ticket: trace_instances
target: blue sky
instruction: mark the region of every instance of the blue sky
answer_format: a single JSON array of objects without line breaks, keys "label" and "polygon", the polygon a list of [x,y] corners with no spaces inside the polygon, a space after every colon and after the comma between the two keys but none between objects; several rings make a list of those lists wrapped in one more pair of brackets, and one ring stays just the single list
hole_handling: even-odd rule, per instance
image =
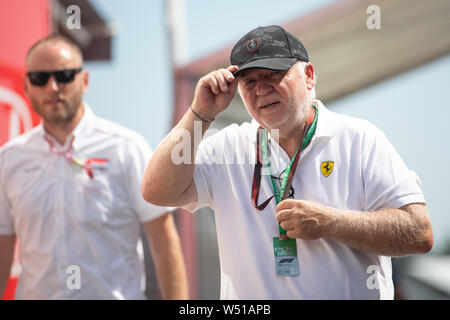
[{"label": "blue sky", "polygon": [[[168,36],[165,18],[165,0],[90,0],[107,21],[111,23],[115,30],[112,61],[85,63],[91,74],[91,88],[85,98],[97,114],[133,129],[142,134],[154,149],[170,129],[173,104],[172,82]],[[367,119],[383,130],[410,169],[415,171],[421,179],[432,218],[437,250],[442,247],[450,229],[449,205],[446,199],[450,186],[450,170],[446,169],[450,153],[448,145],[450,130],[446,120],[450,118],[450,85],[450,55],[332,103],[328,107],[338,112]],[[276,1],[244,0],[213,1],[199,0],[186,0],[187,58],[192,61],[221,49],[233,43],[254,27],[285,22],[335,2],[331,0],[280,0]]]}]

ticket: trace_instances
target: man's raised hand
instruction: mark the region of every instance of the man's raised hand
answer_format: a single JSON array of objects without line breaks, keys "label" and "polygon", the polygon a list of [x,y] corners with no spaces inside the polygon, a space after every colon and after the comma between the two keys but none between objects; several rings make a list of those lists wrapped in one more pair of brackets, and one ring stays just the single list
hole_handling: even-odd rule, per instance
[{"label": "man's raised hand", "polygon": [[193,102],[191,107],[204,119],[213,119],[220,113],[228,107],[235,94],[238,81],[232,74],[238,70],[237,66],[232,65],[224,69],[224,68],[211,72],[200,79],[196,87]]}]

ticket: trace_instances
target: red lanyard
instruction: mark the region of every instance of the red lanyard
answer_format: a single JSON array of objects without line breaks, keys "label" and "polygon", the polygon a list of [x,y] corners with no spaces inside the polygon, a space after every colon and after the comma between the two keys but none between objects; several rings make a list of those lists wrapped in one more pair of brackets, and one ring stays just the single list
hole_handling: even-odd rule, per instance
[{"label": "red lanyard", "polygon": [[[293,159],[291,159],[291,168],[290,168],[286,184],[284,190],[281,200],[285,200],[289,193],[292,182],[297,166],[301,151],[309,144],[315,131],[317,122],[317,107],[312,106],[309,113],[306,125],[305,126],[302,142]],[[262,131],[267,134],[268,131],[259,126],[257,133],[256,153],[257,157],[257,161],[255,165],[252,186],[252,205],[257,209],[261,211],[265,209],[265,208],[275,195],[272,196],[260,205],[257,205],[258,201],[261,179],[261,170],[262,166],[261,155],[262,150],[260,144],[259,137]],[[274,192],[278,192],[275,189]]]},{"label": "red lanyard", "polygon": [[57,149],[54,143],[51,139],[46,136],[45,135],[45,140],[47,141],[52,152],[61,156],[63,156],[68,160],[73,163],[85,170],[85,171],[92,180],[94,177],[93,168],[93,164],[95,163],[99,163],[103,164],[107,162],[107,159],[95,158],[91,158],[85,161],[82,161],[74,157],[73,156],[71,152],[73,141],[75,137],[72,137],[69,146],[65,152],[63,152]]}]

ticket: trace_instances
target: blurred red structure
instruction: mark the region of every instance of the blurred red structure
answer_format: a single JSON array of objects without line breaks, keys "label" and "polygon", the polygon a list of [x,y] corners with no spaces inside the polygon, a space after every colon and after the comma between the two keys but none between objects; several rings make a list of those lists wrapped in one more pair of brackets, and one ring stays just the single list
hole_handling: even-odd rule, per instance
[{"label": "blurred red structure", "polygon": [[[38,124],[40,119],[33,111],[24,93],[23,86],[23,77],[25,73],[25,56],[28,49],[33,43],[50,32],[51,22],[49,0],[17,0],[13,1],[3,1],[0,5],[0,42],[2,46],[0,53],[0,145]],[[16,247],[10,280],[2,299],[14,299],[14,294],[21,268],[19,258],[19,247],[16,242]]]}]

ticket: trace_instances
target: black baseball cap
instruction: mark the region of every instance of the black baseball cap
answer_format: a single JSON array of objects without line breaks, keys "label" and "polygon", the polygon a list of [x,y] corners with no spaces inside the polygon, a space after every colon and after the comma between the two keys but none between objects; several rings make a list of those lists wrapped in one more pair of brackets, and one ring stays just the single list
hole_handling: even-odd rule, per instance
[{"label": "black baseball cap", "polygon": [[259,27],[251,31],[245,35],[236,43],[231,52],[230,59],[232,65],[237,65],[240,69],[233,74],[235,75],[244,70],[251,68],[262,68],[276,70],[289,70],[298,59],[309,63],[309,58],[305,47],[296,37],[279,26],[275,25],[270,26]]}]

